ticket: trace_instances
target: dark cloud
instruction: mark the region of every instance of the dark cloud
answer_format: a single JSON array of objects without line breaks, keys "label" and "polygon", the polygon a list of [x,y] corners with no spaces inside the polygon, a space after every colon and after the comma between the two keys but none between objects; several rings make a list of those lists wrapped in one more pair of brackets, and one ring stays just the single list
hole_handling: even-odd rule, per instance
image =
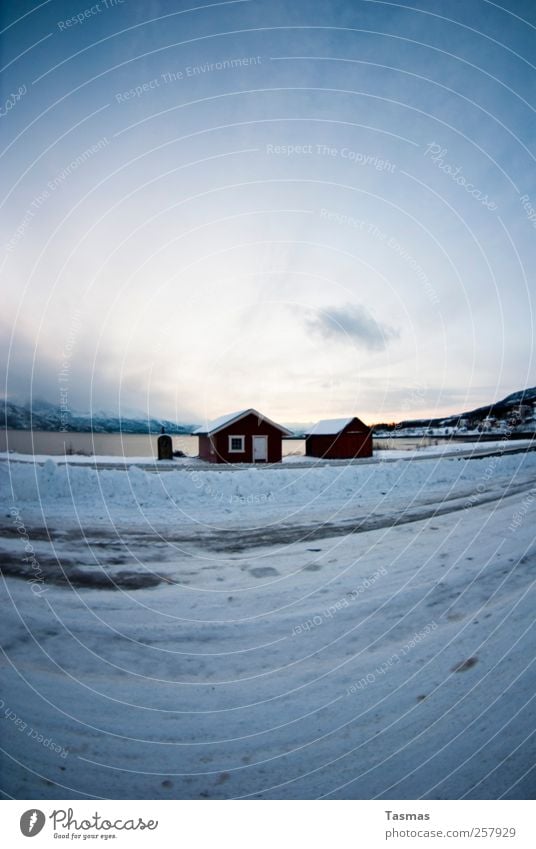
[{"label": "dark cloud", "polygon": [[141,417],[164,417],[187,423],[199,421],[199,414],[188,402],[184,403],[176,395],[172,383],[167,389],[159,382],[151,381],[151,362],[148,356],[145,366],[136,361],[127,370],[120,356],[103,347],[100,353],[101,360],[95,361],[94,342],[81,339],[67,351],[67,358],[62,356],[65,346],[63,341],[54,350],[51,342],[36,342],[30,333],[21,329],[11,337],[9,325],[0,318],[0,396],[19,404],[47,402],[55,406],[63,405],[72,412],[88,412]]},{"label": "dark cloud", "polygon": [[348,304],[340,306],[327,308],[315,311],[312,317],[308,319],[307,323],[311,332],[319,334],[329,340],[337,340],[351,342],[372,351],[383,351],[392,340],[399,337],[399,332],[390,326],[375,319],[366,307],[359,305]]}]

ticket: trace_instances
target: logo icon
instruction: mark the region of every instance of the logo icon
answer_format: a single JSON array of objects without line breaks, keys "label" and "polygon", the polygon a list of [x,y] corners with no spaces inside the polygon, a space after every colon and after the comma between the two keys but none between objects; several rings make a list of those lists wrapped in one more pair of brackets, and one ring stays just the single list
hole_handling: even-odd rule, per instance
[{"label": "logo icon", "polygon": [[38,834],[43,829],[46,820],[45,815],[43,812],[37,809],[31,809],[22,814],[20,821],[20,828],[23,835],[27,837],[32,837]]}]

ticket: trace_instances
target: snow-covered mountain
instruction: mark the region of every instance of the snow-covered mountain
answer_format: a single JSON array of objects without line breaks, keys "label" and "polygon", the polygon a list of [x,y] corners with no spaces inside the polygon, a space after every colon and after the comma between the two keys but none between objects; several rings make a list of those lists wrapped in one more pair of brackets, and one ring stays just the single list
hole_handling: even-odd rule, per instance
[{"label": "snow-covered mountain", "polygon": [[[57,431],[63,427],[72,432],[117,433],[158,433],[163,425],[169,434],[188,434],[197,428],[198,424],[183,424],[163,419],[149,418],[141,414],[120,417],[105,411],[81,412],[72,411],[66,414],[58,406],[42,400],[34,400],[23,405],[0,399],[0,419],[6,428],[21,430]],[[428,427],[442,424],[453,425],[461,418],[477,421],[491,415],[499,419],[506,418],[520,404],[532,404],[536,402],[536,386],[512,393],[500,401],[469,411],[435,419],[423,419],[405,420],[399,424],[404,427]],[[308,428],[304,424],[292,423],[289,427],[295,434],[300,435]]]},{"label": "snow-covered mountain", "polygon": [[501,408],[510,409],[521,404],[531,404],[536,402],[536,387],[533,387],[518,391],[509,395],[501,401],[495,403],[488,407],[479,408],[470,412],[469,415],[476,415],[489,409],[493,410],[494,409]]},{"label": "snow-covered mountain", "polygon": [[116,433],[159,433],[163,425],[169,434],[189,434],[198,424],[179,424],[169,420],[144,417],[121,417],[101,411],[90,413],[71,412],[65,413],[57,406],[45,401],[33,401],[22,406],[8,401],[0,400],[0,415],[5,428],[24,430],[57,431],[63,428],[73,432]]}]

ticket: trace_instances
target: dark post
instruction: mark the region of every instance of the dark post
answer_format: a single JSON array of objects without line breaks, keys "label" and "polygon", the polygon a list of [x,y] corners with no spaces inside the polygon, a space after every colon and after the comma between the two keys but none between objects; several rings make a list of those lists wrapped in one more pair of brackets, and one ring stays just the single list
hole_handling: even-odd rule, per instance
[{"label": "dark post", "polygon": [[158,438],[157,445],[158,443],[158,460],[169,460],[173,459],[173,451],[172,440],[171,436],[166,434],[163,426],[161,429],[161,434]]}]

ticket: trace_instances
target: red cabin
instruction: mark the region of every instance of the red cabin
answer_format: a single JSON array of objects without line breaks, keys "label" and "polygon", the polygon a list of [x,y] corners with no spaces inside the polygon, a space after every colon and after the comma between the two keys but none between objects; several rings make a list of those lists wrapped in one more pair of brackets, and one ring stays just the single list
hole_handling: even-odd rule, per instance
[{"label": "red cabin", "polygon": [[327,459],[350,459],[360,457],[370,457],[373,453],[372,431],[357,417],[343,419],[321,420],[306,434],[306,455]]},{"label": "red cabin", "polygon": [[252,408],[218,418],[197,429],[193,434],[199,436],[199,457],[206,461],[216,463],[273,463],[280,462],[282,458],[282,436],[291,436],[292,432],[272,421]]}]

